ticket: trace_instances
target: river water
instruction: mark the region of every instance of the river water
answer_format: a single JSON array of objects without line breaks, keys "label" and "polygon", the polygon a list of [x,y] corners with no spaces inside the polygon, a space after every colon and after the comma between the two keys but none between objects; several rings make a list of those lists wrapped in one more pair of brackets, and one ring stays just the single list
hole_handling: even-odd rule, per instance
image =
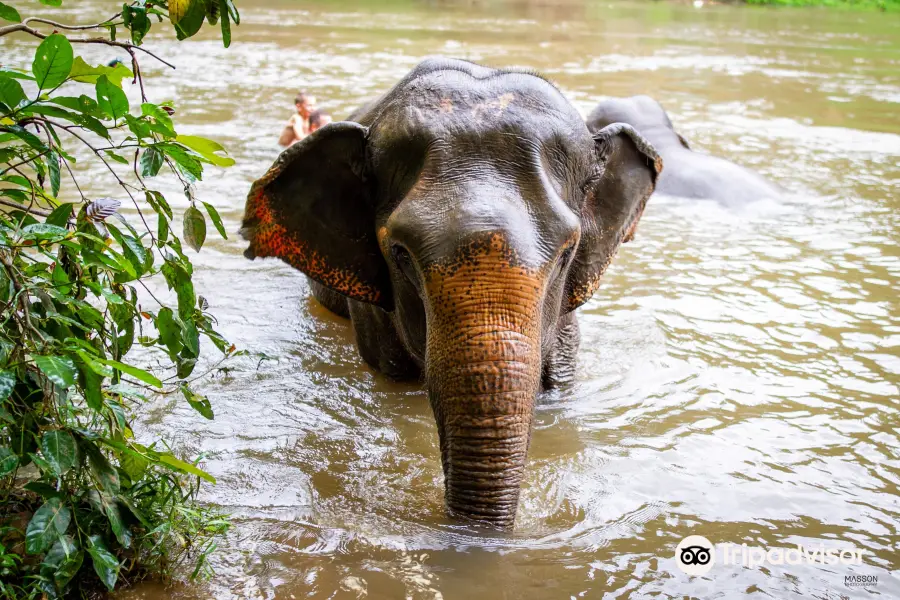
[{"label": "river water", "polygon": [[[258,0],[245,3],[233,46],[226,51],[211,33],[179,45],[164,36],[148,42],[178,66],[174,73],[145,60],[152,100],[175,99],[183,132],[213,137],[229,148],[237,166],[209,172],[198,196],[220,208],[230,239],[212,240],[196,258],[197,284],[228,338],[254,354],[198,387],[210,397],[217,418],[207,422],[181,400],[156,400],[138,428],[147,439],[165,435],[181,453],[206,455],[203,466],[219,480],[202,498],[230,513],[235,524],[214,560],[217,575],[211,582],[168,590],[141,585],[121,598],[738,598],[900,597],[900,143],[900,15],[639,2],[321,1]],[[660,100],[693,147],[755,168],[788,190],[786,200],[729,210],[712,203],[653,197],[633,243],[624,246],[595,298],[579,311],[583,337],[576,384],[541,396],[515,532],[479,533],[445,520],[437,435],[426,396],[419,385],[391,383],[367,368],[357,354],[349,325],[311,301],[304,277],[275,260],[247,262],[237,232],[247,190],[278,154],[277,139],[299,87],[312,92],[338,118],[387,88],[426,55],[454,56],[488,64],[532,66],[553,80],[584,114],[602,97],[646,93]],[[675,568],[675,545],[690,534],[748,546],[856,547],[865,551],[863,565],[716,566],[703,578],[692,578]],[[844,586],[847,574],[877,575],[878,584],[866,590]],[[106,6],[89,1],[72,10],[71,20]]]}]

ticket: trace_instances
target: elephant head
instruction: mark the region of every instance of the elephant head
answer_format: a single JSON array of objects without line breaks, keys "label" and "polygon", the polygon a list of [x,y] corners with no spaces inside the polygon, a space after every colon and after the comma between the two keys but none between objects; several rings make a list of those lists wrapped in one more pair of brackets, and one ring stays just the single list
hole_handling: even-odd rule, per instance
[{"label": "elephant head", "polygon": [[609,98],[599,103],[586,119],[589,129],[595,131],[614,123],[622,123],[631,125],[651,142],[657,150],[662,151],[673,146],[680,146],[686,149],[691,149],[687,140],[679,133],[675,129],[670,117],[659,102],[645,94],[624,98]]},{"label": "elephant head", "polygon": [[589,299],[620,243],[630,240],[662,165],[653,148],[628,126],[617,124],[591,135],[578,113],[551,83],[531,73],[489,69],[461,61],[431,60],[421,64],[389,92],[348,121],[330,124],[285,151],[266,175],[253,185],[247,203],[243,233],[250,242],[247,257],[277,256],[329,288],[351,299],[351,309],[364,303],[392,328],[424,375],[439,434],[448,508],[452,514],[505,527],[514,522],[544,360],[554,346],[559,320]]}]

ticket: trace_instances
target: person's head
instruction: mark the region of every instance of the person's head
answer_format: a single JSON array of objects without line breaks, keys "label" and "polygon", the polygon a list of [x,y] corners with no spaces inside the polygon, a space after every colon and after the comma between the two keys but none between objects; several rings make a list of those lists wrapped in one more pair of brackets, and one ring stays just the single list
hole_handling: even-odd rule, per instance
[{"label": "person's head", "polygon": [[332,116],[327,112],[320,110],[316,110],[309,114],[309,129],[310,133],[332,122]]},{"label": "person's head", "polygon": [[297,94],[295,98],[295,104],[298,114],[307,119],[315,107],[315,97],[310,95],[302,91]]}]

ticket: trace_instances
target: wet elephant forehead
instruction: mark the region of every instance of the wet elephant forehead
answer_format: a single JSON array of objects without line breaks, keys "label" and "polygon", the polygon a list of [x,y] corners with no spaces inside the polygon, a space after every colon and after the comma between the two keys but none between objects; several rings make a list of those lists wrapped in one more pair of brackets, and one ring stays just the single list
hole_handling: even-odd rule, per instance
[{"label": "wet elephant forehead", "polygon": [[516,90],[500,90],[486,94],[460,90],[438,91],[413,99],[401,106],[391,115],[385,114],[376,128],[383,131],[412,130],[437,134],[469,131],[486,132],[494,128],[505,130],[526,130],[537,134],[539,129],[555,130],[561,128],[568,131],[572,123],[581,124],[564,110],[559,110],[545,98],[531,96]]},{"label": "wet elephant forehead", "polygon": [[372,125],[374,131],[387,133],[401,131],[422,135],[429,131],[439,138],[448,133],[468,131],[482,132],[485,128],[497,127],[509,131],[527,129],[530,134],[535,134],[540,129],[561,129],[567,134],[574,134],[573,127],[578,126],[584,129],[582,117],[551,83],[533,74],[496,72],[490,77],[474,77],[451,69],[428,73],[403,83],[394,90],[390,103],[380,110]]},{"label": "wet elephant forehead", "polygon": [[465,112],[469,118],[480,120],[484,118],[499,117],[506,111],[508,107],[516,101],[516,94],[512,92],[506,92],[495,96],[481,99],[442,97],[435,106],[428,106],[416,107],[421,112],[437,111],[441,113],[452,114],[458,111]]}]

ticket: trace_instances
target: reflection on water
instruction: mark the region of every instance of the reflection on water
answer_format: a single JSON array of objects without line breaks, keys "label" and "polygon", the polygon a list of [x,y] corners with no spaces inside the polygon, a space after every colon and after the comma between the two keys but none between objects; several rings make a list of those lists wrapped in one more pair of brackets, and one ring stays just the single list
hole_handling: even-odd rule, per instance
[{"label": "reflection on water", "polygon": [[[688,533],[748,545],[841,544],[867,549],[866,563],[852,572],[879,575],[874,593],[900,598],[900,388],[900,308],[898,304],[900,221],[900,19],[894,15],[609,2],[322,2],[267,0],[248,4],[231,50],[210,37],[178,46],[163,38],[152,42],[179,66],[174,77],[148,62],[153,99],[176,98],[184,130],[222,140],[239,162],[230,170],[213,173],[200,189],[236,233],[248,184],[266,170],[278,151],[275,141],[299,87],[314,92],[323,107],[340,116],[388,87],[425,55],[444,54],[499,65],[531,65],[551,77],[583,113],[605,96],[647,93],[661,100],[692,145],[756,168],[792,192],[786,202],[727,211],[713,204],[655,196],[645,212],[636,240],[624,248],[597,295],[580,313],[583,335],[577,384],[541,397],[516,531],[505,535],[474,532],[444,520],[437,436],[426,397],[417,385],[385,382],[358,359],[349,326],[310,300],[303,277],[276,261],[245,261],[239,237],[212,243],[197,259],[198,282],[230,340],[271,360],[247,360],[203,387],[215,405],[216,421],[205,421],[181,401],[159,401],[143,425],[148,437],[164,434],[187,453],[205,452],[205,467],[220,480],[204,497],[234,514],[235,526],[217,560],[218,577],[208,585],[165,591],[143,586],[121,597],[234,598],[431,598],[702,597],[862,597],[866,591],[843,587],[849,566],[716,567],[704,579],[692,579],[675,569],[673,548]],[[21,47],[7,43],[4,52],[24,58]],[[99,11],[98,1],[78,10]]]}]

